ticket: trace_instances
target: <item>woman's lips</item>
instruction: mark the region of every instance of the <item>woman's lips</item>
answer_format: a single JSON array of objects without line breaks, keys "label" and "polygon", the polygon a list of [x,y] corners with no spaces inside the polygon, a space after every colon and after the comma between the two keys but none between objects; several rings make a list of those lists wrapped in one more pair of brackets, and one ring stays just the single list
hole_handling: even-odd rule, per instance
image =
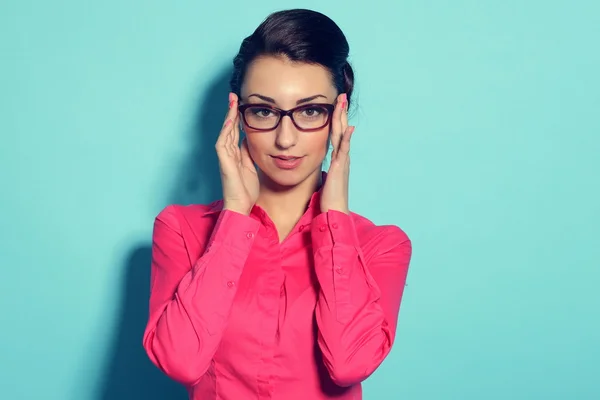
[{"label": "woman's lips", "polygon": [[270,156],[274,159],[274,163],[279,169],[289,170],[297,168],[301,163],[305,156],[300,157],[288,156]]}]

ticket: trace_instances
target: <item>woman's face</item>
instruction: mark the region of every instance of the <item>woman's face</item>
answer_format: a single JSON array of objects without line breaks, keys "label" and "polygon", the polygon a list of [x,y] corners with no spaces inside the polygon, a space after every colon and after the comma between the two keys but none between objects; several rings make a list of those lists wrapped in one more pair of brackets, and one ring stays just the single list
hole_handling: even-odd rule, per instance
[{"label": "woman's face", "polygon": [[[330,124],[315,131],[303,131],[297,128],[289,117],[283,117],[276,128],[266,131],[258,131],[247,125],[242,119],[243,129],[246,134],[250,154],[263,176],[279,186],[288,187],[300,184],[308,178],[320,175],[322,163],[327,152]],[[333,85],[329,72],[323,66],[300,63],[294,63],[282,57],[260,57],[253,61],[248,67],[241,90],[240,104],[255,104],[268,105],[287,110],[305,104],[321,103],[334,104],[337,96],[337,91]],[[275,120],[272,113],[267,109],[254,109],[253,114],[245,113],[251,118],[250,125],[261,126]],[[309,109],[298,113],[297,120],[304,124],[318,124],[319,109]]]}]

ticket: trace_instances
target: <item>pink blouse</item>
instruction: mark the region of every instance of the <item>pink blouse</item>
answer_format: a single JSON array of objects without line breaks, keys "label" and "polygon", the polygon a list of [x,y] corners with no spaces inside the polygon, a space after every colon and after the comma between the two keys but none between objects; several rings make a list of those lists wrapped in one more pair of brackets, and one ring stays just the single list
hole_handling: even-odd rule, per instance
[{"label": "pink blouse", "polygon": [[255,205],[249,217],[222,208],[222,200],[209,205],[168,206],[156,217],[153,235],[150,311],[143,344],[152,362],[171,378],[184,384],[193,400],[229,399],[234,400],[259,399],[311,400],[322,399],[362,399],[361,382],[374,372],[388,354],[394,341],[396,325],[411,254],[411,242],[404,232],[396,226],[377,226],[362,216],[334,211],[320,213],[318,191],[312,196],[306,212],[286,239],[280,244],[276,228],[264,210]]}]

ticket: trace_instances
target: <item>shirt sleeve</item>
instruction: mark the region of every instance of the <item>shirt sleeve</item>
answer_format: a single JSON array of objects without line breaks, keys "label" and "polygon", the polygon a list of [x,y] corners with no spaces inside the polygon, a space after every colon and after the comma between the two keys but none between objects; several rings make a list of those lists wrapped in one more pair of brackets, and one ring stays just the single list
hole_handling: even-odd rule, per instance
[{"label": "shirt sleeve", "polygon": [[143,337],[143,345],[152,362],[173,379],[189,386],[198,382],[207,370],[219,344],[237,288],[237,283],[259,228],[259,222],[250,217],[227,210],[222,210],[203,254],[198,260],[190,261],[176,214],[177,210],[170,206],[162,211],[155,220],[153,232],[149,318]]},{"label": "shirt sleeve", "polygon": [[401,300],[406,280],[412,249],[410,240],[400,228],[393,226],[374,227],[375,233],[369,242],[368,258],[363,254],[352,218],[349,214],[331,210],[316,217],[311,228],[316,275],[321,287],[315,313],[318,329],[317,339],[325,365],[333,381],[340,386],[351,386],[364,380],[373,373],[389,353],[393,344]]}]

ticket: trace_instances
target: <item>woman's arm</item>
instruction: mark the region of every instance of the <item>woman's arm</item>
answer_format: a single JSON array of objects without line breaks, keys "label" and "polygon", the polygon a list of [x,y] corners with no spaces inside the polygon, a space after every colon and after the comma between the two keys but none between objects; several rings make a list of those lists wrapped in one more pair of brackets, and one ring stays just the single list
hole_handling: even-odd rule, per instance
[{"label": "woman's arm", "polygon": [[368,254],[363,254],[351,216],[345,213],[331,210],[321,214],[314,220],[311,231],[316,273],[320,286],[320,291],[316,309],[316,319],[318,327],[318,342],[327,369],[333,381],[340,386],[350,386],[362,381],[375,371],[390,351],[394,340],[398,314],[412,251],[411,243],[405,233],[395,226],[372,227],[368,244]]},{"label": "woman's arm", "polygon": [[237,283],[259,227],[259,222],[249,217],[226,209],[221,212],[204,253],[196,262],[190,260],[181,232],[176,207],[168,206],[155,219],[153,235],[149,318],[143,339],[143,345],[152,362],[173,379],[187,385],[192,385],[198,382],[207,370],[219,344],[237,288]]}]

